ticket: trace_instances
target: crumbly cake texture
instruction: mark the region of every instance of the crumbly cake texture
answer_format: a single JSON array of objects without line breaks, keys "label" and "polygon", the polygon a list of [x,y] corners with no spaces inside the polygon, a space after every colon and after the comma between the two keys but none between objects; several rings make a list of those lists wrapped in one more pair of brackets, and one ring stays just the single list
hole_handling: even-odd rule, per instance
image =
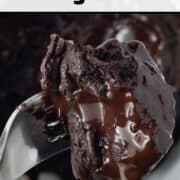
[{"label": "crumbly cake texture", "polygon": [[41,65],[42,78],[41,83],[42,90],[50,96],[57,109],[60,119],[62,115],[67,120],[69,132],[71,139],[71,161],[74,175],[76,179],[85,180],[118,180],[122,179],[135,180],[141,179],[144,175],[154,167],[167,152],[173,143],[172,135],[174,127],[174,120],[175,112],[174,108],[175,104],[172,87],[166,83],[163,76],[155,62],[151,57],[143,43],[136,41],[132,41],[121,43],[114,39],[110,39],[96,47],[90,46],[80,46],[78,43],[60,38],[57,34],[52,34],[50,43],[48,47],[47,53]]}]

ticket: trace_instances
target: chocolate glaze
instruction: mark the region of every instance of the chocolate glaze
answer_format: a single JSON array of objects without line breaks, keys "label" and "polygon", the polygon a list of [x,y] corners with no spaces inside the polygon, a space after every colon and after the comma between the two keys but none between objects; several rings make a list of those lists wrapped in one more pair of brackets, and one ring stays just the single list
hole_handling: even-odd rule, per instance
[{"label": "chocolate glaze", "polygon": [[[71,161],[74,175],[78,179],[84,180],[85,179],[105,180],[120,179],[137,180],[144,176],[150,170],[155,166],[169,149],[173,142],[172,137],[174,126],[174,105],[173,90],[165,81],[163,76],[156,64],[150,56],[144,45],[138,41],[133,41],[122,43],[113,39],[106,42],[94,48],[91,46],[80,47],[72,41],[67,41],[62,39],[57,35],[52,35],[50,45],[41,67],[43,77],[41,83],[43,90],[49,93],[59,110],[64,113],[62,104],[68,104],[67,112],[63,114],[67,117],[69,131],[71,138]],[[63,100],[58,98],[64,96]],[[57,92],[59,94],[57,99]]]},{"label": "chocolate glaze", "polygon": [[[111,97],[107,99],[96,97],[96,95],[85,93],[80,93],[76,96],[77,102],[79,108],[82,121],[85,125],[85,128],[90,131],[92,128],[101,136],[101,140],[103,144],[103,155],[102,164],[98,165],[95,171],[94,179],[95,177],[110,179],[110,178],[117,179],[138,179],[147,171],[147,167],[154,163],[160,157],[161,153],[157,150],[156,146],[153,141],[154,129],[156,125],[155,121],[151,119],[145,124],[141,124],[141,119],[139,113],[135,109],[137,102],[134,98],[132,94],[132,90],[127,88],[123,88],[111,87],[110,91]],[[92,148],[90,144],[89,150],[88,148],[89,155],[93,158]],[[144,157],[149,156],[151,157],[144,161]],[[87,139],[91,138],[87,133]]]}]

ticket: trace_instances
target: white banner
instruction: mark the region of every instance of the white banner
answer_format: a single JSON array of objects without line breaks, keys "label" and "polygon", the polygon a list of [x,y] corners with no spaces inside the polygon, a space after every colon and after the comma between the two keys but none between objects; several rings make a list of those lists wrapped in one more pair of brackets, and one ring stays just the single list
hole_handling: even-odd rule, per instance
[{"label": "white banner", "polygon": [[0,0],[0,11],[180,11],[180,0]]}]

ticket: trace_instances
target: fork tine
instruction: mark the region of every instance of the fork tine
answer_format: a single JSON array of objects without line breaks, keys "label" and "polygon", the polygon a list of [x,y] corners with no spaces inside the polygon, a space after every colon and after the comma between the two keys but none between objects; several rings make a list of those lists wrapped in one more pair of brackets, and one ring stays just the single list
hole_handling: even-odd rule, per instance
[{"label": "fork tine", "polygon": [[[37,120],[36,117],[26,111],[26,109],[32,107],[39,108],[42,102],[43,96],[41,92],[27,99],[24,103],[17,107],[10,117],[5,127],[0,140],[0,180],[13,180],[21,176],[30,169],[35,166],[49,158],[57,154],[69,149],[69,141],[62,138],[55,142],[51,144],[48,140],[48,135],[43,132],[44,125],[43,121]],[[23,105],[26,104],[26,106]]]}]

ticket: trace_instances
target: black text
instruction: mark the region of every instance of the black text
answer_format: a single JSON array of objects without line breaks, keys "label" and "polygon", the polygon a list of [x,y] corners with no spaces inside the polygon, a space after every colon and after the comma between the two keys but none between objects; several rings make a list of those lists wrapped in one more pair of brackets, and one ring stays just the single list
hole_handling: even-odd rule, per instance
[{"label": "black text", "polygon": [[84,3],[85,0],[74,0],[74,4],[80,5]]}]

